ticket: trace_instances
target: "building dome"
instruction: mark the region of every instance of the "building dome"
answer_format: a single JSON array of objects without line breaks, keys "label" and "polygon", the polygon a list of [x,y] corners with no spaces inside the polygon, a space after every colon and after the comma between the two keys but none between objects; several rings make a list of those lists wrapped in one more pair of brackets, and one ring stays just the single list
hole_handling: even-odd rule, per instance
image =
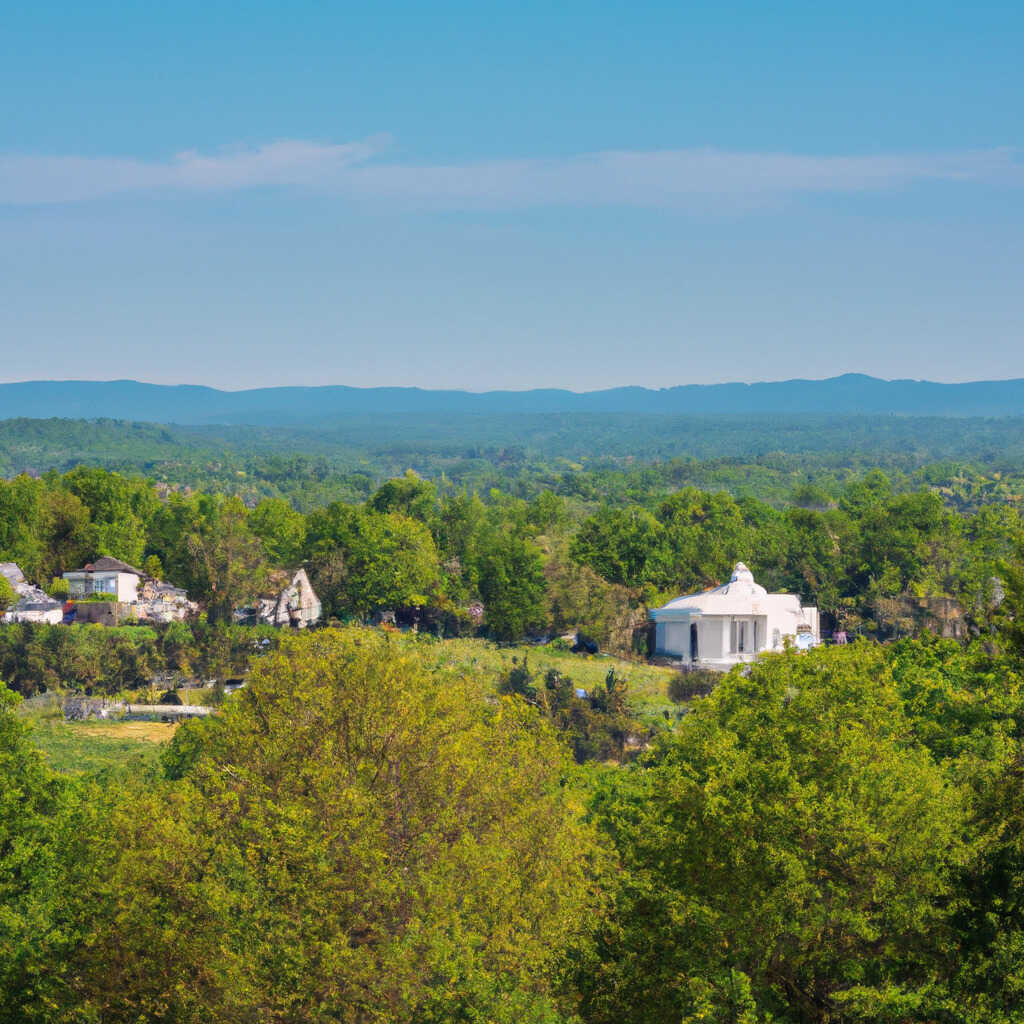
[{"label": "building dome", "polygon": [[720,593],[737,596],[746,596],[752,598],[767,596],[766,589],[755,582],[752,572],[743,562],[737,562],[734,568],[728,583],[717,589]]}]

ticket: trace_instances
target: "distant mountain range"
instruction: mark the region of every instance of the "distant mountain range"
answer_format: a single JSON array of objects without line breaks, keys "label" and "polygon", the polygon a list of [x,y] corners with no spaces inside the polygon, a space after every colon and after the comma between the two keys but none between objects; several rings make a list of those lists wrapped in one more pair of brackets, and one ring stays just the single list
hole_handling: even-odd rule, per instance
[{"label": "distant mountain range", "polygon": [[709,415],[818,413],[926,416],[1024,416],[1024,379],[949,384],[910,380],[889,381],[859,374],[848,374],[824,380],[793,380],[747,384],[688,385],[658,389],[627,387],[580,393],[557,389],[475,392],[392,387],[362,388],[342,386],[284,387],[229,391],[194,385],[170,386],[129,381],[37,381],[0,384],[0,419],[23,417],[108,418],[185,425],[235,424],[301,426],[340,420],[352,415],[489,415],[591,413],[628,413],[640,415]]}]

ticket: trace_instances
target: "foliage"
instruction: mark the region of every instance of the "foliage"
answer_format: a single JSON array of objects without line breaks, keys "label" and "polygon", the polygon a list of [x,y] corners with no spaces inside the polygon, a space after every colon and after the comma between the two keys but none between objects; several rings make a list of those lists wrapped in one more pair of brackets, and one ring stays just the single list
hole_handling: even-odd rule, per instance
[{"label": "foliage", "polygon": [[5,576],[0,575],[0,615],[17,602],[17,595],[14,589]]},{"label": "foliage", "polygon": [[197,596],[206,601],[210,622],[230,622],[234,609],[245,605],[254,599],[265,581],[266,571],[261,554],[260,541],[249,531],[246,510],[239,499],[231,498],[223,501],[186,539],[186,546],[192,561],[192,577],[195,581]]},{"label": "foliage", "polygon": [[707,699],[699,702],[644,766],[614,780],[598,802],[598,818],[620,851],[625,869],[616,893],[615,923],[604,935],[600,969],[587,996],[587,1020],[645,1021],[718,1020],[830,1021],[931,1019],[942,1010],[936,987],[955,941],[950,914],[957,871],[967,860],[964,842],[969,804],[963,791],[949,782],[915,739],[880,651],[858,648],[764,657],[745,674],[733,671]]},{"label": "foliage", "polygon": [[485,610],[485,619],[489,634],[497,640],[516,640],[542,626],[545,620],[545,583],[542,560],[538,549],[528,541],[512,533],[500,533],[496,531],[486,536],[478,543],[476,565],[479,587]]},{"label": "foliage", "polygon": [[594,901],[589,882],[599,848],[563,783],[568,767],[553,734],[528,710],[510,701],[493,706],[465,676],[427,674],[419,658],[391,651],[385,636],[358,633],[296,638],[261,663],[250,686],[228,704],[218,727],[204,730],[190,767],[159,799],[137,789],[106,804],[107,828],[79,821],[87,836],[109,835],[111,842],[75,843],[78,862],[92,862],[92,873],[73,868],[61,888],[62,905],[45,905],[72,940],[86,906],[92,910],[88,942],[65,941],[46,981],[48,1000],[77,1019],[201,1021],[453,1020],[556,1021],[563,998],[559,982],[566,949],[584,933]]}]

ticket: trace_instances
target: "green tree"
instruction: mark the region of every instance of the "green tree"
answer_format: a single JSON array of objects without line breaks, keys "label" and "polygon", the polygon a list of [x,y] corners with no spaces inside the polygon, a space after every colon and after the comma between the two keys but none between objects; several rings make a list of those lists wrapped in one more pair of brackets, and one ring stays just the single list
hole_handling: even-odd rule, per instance
[{"label": "green tree", "polygon": [[36,894],[43,890],[54,855],[52,824],[59,796],[58,782],[46,770],[24,724],[13,714],[18,698],[0,681],[0,909],[0,1023],[9,1024],[27,1019],[22,1011],[27,994],[31,994],[38,983],[40,966],[34,953],[41,928],[45,924],[36,911]]},{"label": "green tree", "polygon": [[306,538],[306,519],[302,514],[294,510],[288,501],[281,498],[270,498],[262,501],[251,511],[248,521],[249,528],[262,542],[269,563],[279,567],[292,568],[301,560]]},{"label": "green tree", "polygon": [[588,1021],[738,1021],[819,1022],[941,1019],[944,973],[956,943],[950,911],[957,874],[966,859],[963,839],[969,806],[965,793],[949,782],[926,749],[916,743],[882,652],[862,646],[764,657],[745,673],[733,671],[708,698],[697,703],[643,769],[616,780],[599,804],[598,815],[624,861],[615,919],[599,955],[602,964],[588,999]]},{"label": "green tree", "polygon": [[366,511],[336,503],[311,515],[307,549],[313,561],[313,581],[331,614],[366,616],[377,609],[425,605],[440,582],[439,558],[432,535],[424,524],[401,514]]},{"label": "green tree", "polygon": [[222,502],[211,517],[202,521],[198,529],[187,537],[186,543],[192,562],[192,577],[197,586],[197,596],[206,603],[210,622],[229,623],[235,608],[244,606],[258,594],[266,579],[266,571],[261,543],[248,529],[246,508],[238,498],[229,498]]},{"label": "green tree", "polygon": [[133,564],[138,564],[142,559],[146,544],[147,529],[159,503],[151,484],[144,480],[125,476],[99,468],[80,466],[60,478],[60,484],[78,498],[90,512],[93,553],[97,555],[111,555]]},{"label": "green tree", "polygon": [[710,493],[687,487],[665,499],[658,508],[657,517],[665,529],[656,553],[662,564],[658,579],[669,581],[674,589],[687,593],[713,586],[728,579],[735,562],[751,556],[748,551],[753,545],[740,508],[734,499],[724,492]]},{"label": "green tree", "polygon": [[95,908],[87,941],[71,944],[54,966],[61,982],[60,1001],[80,1019],[354,1022],[479,1020],[552,1024],[573,1009],[558,984],[567,949],[581,941],[590,923],[597,844],[564,780],[570,769],[554,733],[518,701],[488,701],[478,682],[449,670],[440,674],[415,653],[394,648],[379,634],[335,632],[290,639],[255,666],[249,686],[226,705],[218,723],[183,730],[165,761],[176,782],[162,794],[126,793],[90,853],[92,875],[72,870],[70,883],[89,878],[70,902]]},{"label": "green tree", "polygon": [[481,597],[485,607],[485,620],[489,634],[500,640],[519,640],[531,630],[543,626],[545,619],[545,580],[540,552],[533,544],[512,532],[495,531],[480,542],[477,557],[477,572]]},{"label": "green tree", "polygon": [[40,579],[59,577],[63,572],[79,568],[93,555],[95,538],[89,510],[78,496],[63,487],[49,487],[43,496],[40,525],[40,535],[44,550],[39,575]]},{"label": "green tree", "polygon": [[367,508],[380,513],[399,513],[428,524],[433,521],[437,499],[437,490],[434,484],[424,480],[410,469],[402,477],[389,479],[383,483],[367,502]]},{"label": "green tree", "polygon": [[671,571],[660,559],[665,532],[662,524],[643,508],[614,509],[604,506],[582,523],[571,543],[570,554],[576,561],[589,566],[607,581],[635,588],[650,584],[659,588],[671,582]]}]

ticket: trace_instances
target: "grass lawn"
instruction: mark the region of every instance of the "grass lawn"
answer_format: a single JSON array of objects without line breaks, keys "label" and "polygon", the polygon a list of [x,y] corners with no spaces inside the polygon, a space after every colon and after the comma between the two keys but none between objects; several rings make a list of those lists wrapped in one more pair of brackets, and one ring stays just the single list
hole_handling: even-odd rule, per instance
[{"label": "grass lawn", "polygon": [[157,722],[108,721],[66,722],[59,718],[30,718],[33,738],[52,768],[60,772],[93,774],[108,768],[128,766],[143,768],[156,763],[161,745],[173,735],[177,725]]},{"label": "grass lawn", "polygon": [[[577,655],[553,646],[501,645],[479,639],[455,639],[440,641],[411,634],[394,633],[390,635],[397,646],[414,645],[439,665],[460,667],[479,677],[482,685],[490,688],[518,662],[526,661],[531,671],[539,677],[552,667],[571,679],[575,686],[591,691],[603,687],[609,669],[614,668],[617,677],[625,681],[633,714],[650,722],[664,719],[665,712],[674,719],[681,707],[668,699],[667,688],[675,670],[601,655]],[[131,766],[144,768],[157,762],[161,745],[169,740],[178,726],[162,722],[101,720],[66,722],[55,707],[44,712],[25,711],[25,719],[32,725],[35,742],[55,771],[92,774],[113,767]]]},{"label": "grass lawn", "polygon": [[601,655],[579,655],[547,645],[500,645],[479,639],[452,639],[433,642],[439,664],[462,666],[479,673],[491,681],[508,672],[516,660],[520,663],[525,659],[532,672],[542,675],[552,667],[571,679],[576,686],[590,691],[603,686],[609,669],[614,668],[616,675],[625,681],[633,713],[642,718],[662,718],[664,710],[674,717],[681,707],[670,701],[667,695],[668,683],[677,672],[673,669]]}]

